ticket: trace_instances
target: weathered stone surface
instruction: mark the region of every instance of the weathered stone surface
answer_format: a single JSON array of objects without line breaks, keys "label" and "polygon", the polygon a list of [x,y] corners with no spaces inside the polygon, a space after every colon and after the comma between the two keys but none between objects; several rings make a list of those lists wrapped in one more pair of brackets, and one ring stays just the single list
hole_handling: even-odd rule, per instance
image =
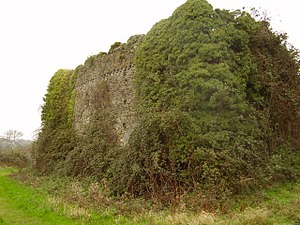
[{"label": "weathered stone surface", "polygon": [[134,126],[135,110],[136,102],[135,95],[134,80],[135,68],[134,63],[135,51],[141,37],[142,36],[134,36],[128,40],[127,44],[123,44],[112,50],[106,54],[101,54],[92,57],[86,61],[86,63],[78,68],[78,76],[76,86],[76,96],[74,114],[74,125],[75,129],[79,134],[83,134],[91,123],[97,122],[90,116],[97,114],[109,124],[115,134],[121,145],[126,144]]}]

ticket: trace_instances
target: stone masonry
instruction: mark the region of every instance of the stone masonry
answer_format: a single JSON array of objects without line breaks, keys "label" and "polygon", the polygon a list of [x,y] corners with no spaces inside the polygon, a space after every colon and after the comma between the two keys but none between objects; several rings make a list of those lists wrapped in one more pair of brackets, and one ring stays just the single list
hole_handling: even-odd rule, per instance
[{"label": "stone masonry", "polygon": [[107,113],[103,119],[107,119],[121,145],[125,145],[134,127],[135,109],[136,104],[134,82],[134,77],[135,71],[134,60],[136,48],[141,36],[134,36],[128,40],[127,44],[121,44],[107,53],[101,53],[88,59],[84,65],[78,67],[78,76],[76,84],[76,93],[74,115],[74,126],[77,133],[82,134],[84,133],[89,124],[94,123],[91,118],[92,113],[100,113],[104,112],[97,109],[104,108]]}]

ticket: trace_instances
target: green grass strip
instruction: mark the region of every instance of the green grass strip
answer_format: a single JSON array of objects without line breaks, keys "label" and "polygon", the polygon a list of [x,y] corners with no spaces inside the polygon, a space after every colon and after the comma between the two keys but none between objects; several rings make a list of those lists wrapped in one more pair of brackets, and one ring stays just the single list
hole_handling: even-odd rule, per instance
[{"label": "green grass strip", "polygon": [[46,197],[44,194],[36,192],[34,189],[18,183],[9,178],[7,175],[14,172],[14,170],[9,168],[0,168],[0,220],[0,224],[19,224],[26,225],[43,224],[56,225],[60,224],[64,225],[71,224],[83,224],[71,219],[65,218],[65,217],[53,212],[49,209],[47,209],[46,202]]},{"label": "green grass strip", "polygon": [[88,218],[79,218],[73,219],[66,216],[64,212],[64,206],[57,210],[53,211],[48,201],[49,197],[47,194],[39,192],[30,187],[17,182],[12,179],[8,175],[17,171],[10,168],[0,168],[0,225],[12,225],[16,224],[25,225],[51,225],[86,224],[103,224],[107,225],[114,224],[122,224],[126,225],[135,224],[148,224],[144,222],[133,221],[123,216],[105,215],[98,214],[91,212]]}]

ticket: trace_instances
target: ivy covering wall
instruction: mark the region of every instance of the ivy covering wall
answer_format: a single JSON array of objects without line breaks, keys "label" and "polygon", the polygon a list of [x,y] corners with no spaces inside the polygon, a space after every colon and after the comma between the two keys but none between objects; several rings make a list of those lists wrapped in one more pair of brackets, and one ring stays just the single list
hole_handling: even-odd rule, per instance
[{"label": "ivy covering wall", "polygon": [[[248,13],[239,11],[215,10],[208,2],[200,0],[190,0],[175,11],[171,17],[156,24],[145,37],[136,54],[136,82],[139,110],[137,127],[131,138],[124,162],[124,171],[119,180],[124,186],[121,190],[127,190],[137,195],[151,195],[160,199],[165,198],[169,199],[180,195],[188,190],[204,190],[214,195],[226,196],[254,186],[269,175],[268,169],[275,155],[284,148],[286,157],[291,152],[299,151],[299,109],[299,63],[296,50],[287,47],[286,36],[272,31],[267,21],[257,21]],[[294,159],[286,163],[294,164]]]},{"label": "ivy covering wall", "polygon": [[68,154],[75,147],[75,136],[72,125],[73,121],[73,112],[75,101],[75,95],[76,71],[60,69],[54,75],[51,79],[44,99],[45,104],[43,105],[41,115],[42,124],[38,139],[34,145],[34,148],[36,160],[36,166],[39,172],[46,174],[52,173],[61,166],[62,168]]},{"label": "ivy covering wall", "polygon": [[[107,125],[104,118],[105,110],[99,107],[99,114],[91,115],[94,122],[85,136],[77,137],[72,128],[72,111],[74,104],[74,98],[76,71],[59,70],[51,79],[42,112],[42,129],[36,145],[38,170],[47,173],[55,171],[74,176],[93,176],[101,180],[105,178],[114,194],[130,193],[134,196],[143,196],[167,202],[185,193],[207,193],[217,198],[224,198],[264,183],[296,178],[300,174],[296,166],[299,162],[300,112],[300,94],[299,55],[297,50],[287,44],[287,35],[273,32],[268,21],[255,19],[247,12],[214,9],[206,0],[188,0],[185,4],[178,8],[170,18],[158,22],[143,39],[137,50],[135,62],[136,70],[135,78],[137,105],[136,125],[126,146],[118,146],[112,131]],[[108,94],[104,86],[102,95],[105,101]]]}]

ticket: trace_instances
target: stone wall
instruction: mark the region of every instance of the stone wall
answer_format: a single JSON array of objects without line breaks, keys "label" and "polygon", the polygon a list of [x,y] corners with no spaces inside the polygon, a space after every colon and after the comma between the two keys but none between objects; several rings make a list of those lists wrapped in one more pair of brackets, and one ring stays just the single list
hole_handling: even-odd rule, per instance
[{"label": "stone wall", "polygon": [[86,63],[78,68],[78,76],[76,84],[76,94],[74,114],[74,127],[78,134],[83,134],[91,123],[96,123],[91,115],[96,114],[100,115],[101,120],[108,120],[101,122],[106,122],[112,129],[121,145],[126,144],[131,133],[134,127],[135,109],[136,103],[135,96],[134,79],[135,69],[134,62],[135,52],[138,43],[141,38],[139,35],[128,40],[127,44],[122,44],[116,48],[109,51],[109,53],[103,53],[96,56],[93,56],[86,61]]}]

